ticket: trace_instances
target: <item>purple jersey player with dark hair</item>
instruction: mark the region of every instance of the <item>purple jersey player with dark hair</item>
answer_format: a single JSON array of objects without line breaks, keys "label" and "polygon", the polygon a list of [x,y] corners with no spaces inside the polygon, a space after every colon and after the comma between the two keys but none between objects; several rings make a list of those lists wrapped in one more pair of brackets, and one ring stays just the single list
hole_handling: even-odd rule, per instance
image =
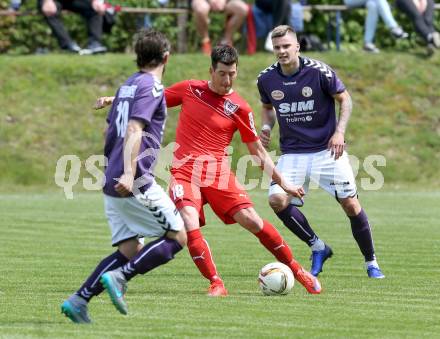
[{"label": "purple jersey player with dark hair", "polygon": [[[345,148],[344,136],[352,108],[351,98],[344,85],[331,68],[322,62],[299,56],[299,46],[295,31],[289,26],[282,25],[275,28],[272,33],[272,41],[277,62],[261,72],[258,78],[257,84],[262,103],[262,120],[263,124],[260,138],[264,146],[268,148],[272,128],[277,120],[279,125],[281,156],[277,166],[285,178],[295,185],[303,185],[307,192],[310,181],[320,187],[336,198],[350,220],[353,235],[365,259],[368,276],[372,278],[384,278],[376,260],[371,230],[366,213],[362,208],[357,197],[357,189],[352,169]],[[316,276],[321,272],[324,263],[334,252],[315,233],[304,216],[297,207],[302,206],[304,201],[288,195],[272,182],[269,192],[269,203],[278,216],[288,228],[302,240],[308,244],[312,251],[312,262],[311,273]],[[335,100],[339,103],[339,120],[336,119]]]},{"label": "purple jersey player with dark hair", "polygon": [[[108,162],[105,172],[106,181],[103,188],[105,211],[112,234],[112,245],[119,249],[102,260],[77,292],[64,301],[61,307],[62,312],[75,323],[90,323],[87,306],[91,298],[99,294],[106,288],[115,307],[123,314],[127,314],[127,307],[124,297],[127,281],[139,274],[143,274],[171,260],[186,244],[186,234],[181,217],[172,201],[160,186],[155,182],[153,171],[160,146],[167,113],[163,86],[160,82],[169,56],[170,44],[164,35],[153,30],[142,30],[138,34],[135,46],[139,71],[134,74],[118,89],[107,119],[108,126],[104,152]],[[144,246],[139,239],[143,237],[160,237]]]}]

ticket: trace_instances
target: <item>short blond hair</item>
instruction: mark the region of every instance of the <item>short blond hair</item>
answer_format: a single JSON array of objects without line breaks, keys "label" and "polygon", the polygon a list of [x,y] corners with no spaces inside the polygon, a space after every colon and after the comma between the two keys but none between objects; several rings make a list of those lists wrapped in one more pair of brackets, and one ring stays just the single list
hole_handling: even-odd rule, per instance
[{"label": "short blond hair", "polygon": [[296,38],[296,33],[294,29],[291,26],[287,25],[280,25],[276,27],[275,27],[272,32],[271,35],[271,39],[282,37],[289,33],[289,32],[293,34]]}]

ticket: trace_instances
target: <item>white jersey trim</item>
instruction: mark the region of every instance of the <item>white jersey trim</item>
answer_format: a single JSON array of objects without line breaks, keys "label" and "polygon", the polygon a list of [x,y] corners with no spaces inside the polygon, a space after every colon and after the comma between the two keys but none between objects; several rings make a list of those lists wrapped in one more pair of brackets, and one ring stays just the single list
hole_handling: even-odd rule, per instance
[{"label": "white jersey trim", "polygon": [[258,76],[257,79],[264,74],[274,69],[278,66],[278,62],[277,62],[273,64],[261,71]]},{"label": "white jersey trim", "polygon": [[318,70],[322,73],[329,79],[331,79],[333,76],[332,70],[329,66],[322,62],[314,59],[304,57],[303,59],[304,63],[304,66],[313,68]]}]

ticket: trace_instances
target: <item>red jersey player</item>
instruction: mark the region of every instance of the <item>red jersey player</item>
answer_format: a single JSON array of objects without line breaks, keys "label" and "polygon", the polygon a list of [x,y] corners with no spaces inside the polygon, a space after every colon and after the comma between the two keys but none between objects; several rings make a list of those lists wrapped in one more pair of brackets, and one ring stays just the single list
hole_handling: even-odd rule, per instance
[{"label": "red jersey player", "polygon": [[210,81],[188,80],[177,83],[166,89],[165,94],[167,107],[182,106],[176,131],[176,145],[171,173],[170,194],[184,221],[188,237],[188,247],[193,260],[203,276],[211,282],[208,292],[209,296],[226,296],[227,292],[215,266],[210,249],[200,230],[200,226],[205,224],[203,209],[203,204],[208,203],[220,219],[227,224],[238,223],[256,236],[259,240],[278,260],[291,268],[297,280],[306,288],[309,293],[318,294],[321,290],[319,281],[307,271],[295,260],[289,247],[275,228],[268,221],[262,220],[256,212],[248,195],[238,183],[229,166],[226,151],[237,128],[251,155],[260,161],[261,167],[271,175],[272,179],[289,194],[301,198],[304,194],[303,188],[293,186],[284,181],[260,141],[255,130],[252,110],[246,101],[233,91],[232,84],[237,75],[238,53],[233,47],[222,45],[214,48],[211,55]]},{"label": "red jersey player", "polygon": [[[318,279],[302,268],[294,258],[292,252],[275,227],[258,215],[248,195],[237,181],[229,166],[227,155],[227,149],[237,128],[242,140],[246,144],[251,155],[258,159],[262,168],[269,174],[274,182],[281,186],[286,193],[301,198],[304,194],[303,188],[294,186],[286,182],[276,168],[260,141],[255,130],[252,110],[246,101],[233,91],[232,85],[237,75],[238,53],[233,47],[223,45],[214,47],[211,54],[210,81],[188,80],[177,83],[166,89],[165,94],[167,107],[182,106],[176,131],[176,145],[171,173],[170,194],[184,221],[188,239],[187,245],[194,262],[203,276],[210,281],[209,296],[224,296],[228,294],[215,266],[210,249],[200,230],[205,223],[203,205],[208,203],[220,219],[227,224],[238,223],[257,237],[263,246],[271,252],[278,260],[291,268],[296,279],[312,294],[318,294],[322,291]],[[98,100],[96,108],[100,108],[110,103],[113,98],[104,96]]]}]

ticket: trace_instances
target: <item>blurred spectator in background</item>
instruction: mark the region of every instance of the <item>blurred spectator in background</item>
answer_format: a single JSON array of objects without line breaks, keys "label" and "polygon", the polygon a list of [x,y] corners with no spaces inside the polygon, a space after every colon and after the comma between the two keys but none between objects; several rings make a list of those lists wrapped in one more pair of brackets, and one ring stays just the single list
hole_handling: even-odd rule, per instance
[{"label": "blurred spectator in background", "polygon": [[[103,17],[106,9],[103,0],[38,0],[38,9],[43,14],[53,33],[57,39],[59,44],[62,49],[70,52],[82,54],[91,54],[104,53],[108,50],[101,42],[103,27]],[[75,41],[73,41],[63,25],[61,18],[61,10],[67,10],[80,14],[85,20],[87,25],[88,37],[88,43],[85,49],[81,49]]]},{"label": "blurred spectator in background", "polygon": [[377,26],[379,16],[390,30],[391,34],[396,38],[402,39],[408,37],[408,34],[399,26],[394,18],[387,0],[344,0],[345,5],[351,8],[365,6],[367,9],[367,14],[365,22],[364,45],[364,50],[368,52],[379,53],[379,49],[374,44],[374,38]]},{"label": "blurred spectator in background", "polygon": [[440,36],[439,32],[435,28],[433,23],[434,21],[434,0],[396,0],[396,6],[409,17],[412,21],[416,31],[423,39],[426,43],[429,50],[431,54],[434,50],[434,48],[440,48]]},{"label": "blurred spectator in background", "polygon": [[197,31],[201,38],[201,50],[204,54],[209,55],[211,54],[211,43],[208,31],[209,21],[209,12],[211,11],[224,12],[226,16],[226,20],[223,39],[222,39],[221,44],[226,44],[232,46],[233,42],[233,34],[241,27],[248,12],[248,6],[244,1],[240,0],[192,0],[191,3]]},{"label": "blurred spectator in background", "polygon": [[21,0],[10,0],[10,2],[9,9],[14,11],[18,11],[21,5]]},{"label": "blurred spectator in background", "polygon": [[264,48],[272,53],[273,49],[271,35],[272,29],[277,26],[282,25],[290,25],[291,5],[291,0],[256,0],[255,5],[258,9],[267,14],[268,13],[272,14],[272,20],[271,24],[272,26],[267,36],[264,47]]},{"label": "blurred spectator in background", "polygon": [[304,28],[303,10],[302,6],[307,4],[305,0],[298,1],[282,0],[256,0],[254,5],[252,7],[252,20],[255,27],[255,33],[257,38],[265,37],[264,48],[268,51],[273,52],[271,33],[273,28],[279,25],[288,25],[293,27],[297,33],[303,32]]}]

